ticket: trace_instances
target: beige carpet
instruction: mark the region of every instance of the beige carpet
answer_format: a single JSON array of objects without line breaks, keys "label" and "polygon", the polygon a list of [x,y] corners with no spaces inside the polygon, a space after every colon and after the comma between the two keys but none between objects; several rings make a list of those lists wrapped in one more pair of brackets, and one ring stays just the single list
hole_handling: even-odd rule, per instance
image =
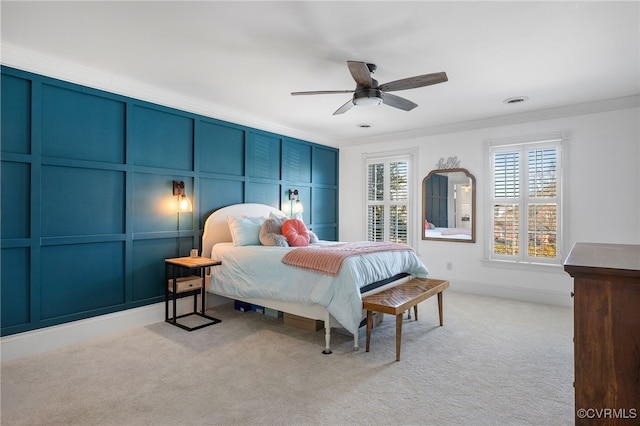
[{"label": "beige carpet", "polygon": [[401,362],[395,362],[395,321],[389,315],[373,333],[371,352],[365,353],[363,337],[360,351],[352,351],[352,338],[334,334],[332,341],[333,355],[323,355],[324,331],[310,332],[284,326],[280,320],[253,313],[240,313],[227,306],[209,312],[224,322],[189,333],[164,322],[3,364],[1,380],[1,425],[231,425],[240,424],[295,425],[552,425],[573,424],[573,389],[572,312],[570,308],[526,303],[448,292],[444,296],[444,327],[438,327],[436,297],[420,304],[420,321],[405,320]]}]

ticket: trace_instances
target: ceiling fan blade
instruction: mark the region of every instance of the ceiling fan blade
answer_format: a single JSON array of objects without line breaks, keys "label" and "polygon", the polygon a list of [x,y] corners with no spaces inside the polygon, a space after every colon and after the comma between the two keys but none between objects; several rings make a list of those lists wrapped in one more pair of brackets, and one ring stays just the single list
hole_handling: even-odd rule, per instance
[{"label": "ceiling fan blade", "polygon": [[351,74],[357,85],[366,88],[370,88],[372,85],[372,80],[371,73],[366,63],[362,62],[352,61],[348,61],[348,67]]},{"label": "ceiling fan blade", "polygon": [[309,91],[295,92],[291,92],[291,95],[295,96],[298,95],[306,95],[327,94],[337,94],[352,93],[355,91],[353,90],[331,90],[329,91]]},{"label": "ceiling fan blade", "polygon": [[407,78],[379,85],[379,89],[383,91],[393,91],[411,89],[440,83],[448,81],[448,78],[445,72],[428,74]]},{"label": "ceiling fan blade", "polygon": [[398,96],[383,92],[379,95],[382,99],[384,104],[397,108],[402,110],[409,111],[413,109],[418,106],[418,105],[408,100]]},{"label": "ceiling fan blade", "polygon": [[351,109],[354,105],[353,100],[351,99],[335,111],[333,114],[334,115],[342,114],[347,111]]}]

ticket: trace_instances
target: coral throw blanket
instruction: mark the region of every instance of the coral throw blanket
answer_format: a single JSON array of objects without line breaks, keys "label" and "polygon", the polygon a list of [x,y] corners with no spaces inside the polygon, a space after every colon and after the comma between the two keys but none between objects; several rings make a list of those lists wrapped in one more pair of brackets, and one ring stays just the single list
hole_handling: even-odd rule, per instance
[{"label": "coral throw blanket", "polygon": [[297,248],[288,252],[281,260],[285,264],[311,270],[317,272],[337,276],[344,260],[352,256],[385,251],[413,251],[412,247],[404,243],[376,242],[363,241],[361,242],[352,242],[318,246]]}]

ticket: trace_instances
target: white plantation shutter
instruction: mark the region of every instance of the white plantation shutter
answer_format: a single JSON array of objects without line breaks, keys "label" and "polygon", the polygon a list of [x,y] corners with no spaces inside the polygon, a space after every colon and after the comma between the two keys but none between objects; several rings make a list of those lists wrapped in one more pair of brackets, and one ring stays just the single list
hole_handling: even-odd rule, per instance
[{"label": "white plantation shutter", "polygon": [[408,162],[406,161],[390,162],[390,201],[402,201],[406,202],[408,198],[408,183],[407,179],[408,171]]},{"label": "white plantation shutter", "polygon": [[520,166],[520,159],[519,152],[498,152],[493,156],[494,188],[493,216],[494,220],[494,244],[493,253],[514,256],[519,255],[519,222]]},{"label": "white plantation shutter", "polygon": [[495,187],[494,194],[495,198],[504,199],[515,199],[519,197],[519,185],[520,181],[519,170],[519,152],[507,152],[505,153],[496,153],[494,157],[494,171]]},{"label": "white plantation shutter", "polygon": [[496,146],[490,147],[492,188],[491,193],[491,224],[489,228],[492,232],[488,258],[533,263],[551,263],[560,264],[562,260],[560,246],[560,216],[561,184],[560,186],[562,139],[548,141]]},{"label": "white plantation shutter", "polygon": [[557,210],[558,206],[557,187],[557,158],[558,154],[555,148],[528,149],[528,182],[529,186],[527,203],[528,211],[528,255],[535,258],[555,258],[557,254],[556,246],[557,236]]},{"label": "white plantation shutter", "polygon": [[384,163],[376,163],[367,165],[367,241],[384,241],[384,211],[382,202],[384,193]]},{"label": "white plantation shutter", "polygon": [[384,164],[380,163],[375,164],[370,164],[368,167],[368,201],[383,201],[384,179]]},{"label": "white plantation shutter", "polygon": [[372,159],[367,161],[367,198],[366,203],[367,219],[367,240],[372,241],[387,241],[408,243],[408,208],[410,184],[409,177],[409,157],[405,156],[401,158],[385,159]]},{"label": "white plantation shutter", "polygon": [[367,230],[368,228],[367,239],[369,241],[384,241],[384,209],[380,206],[367,206]]}]

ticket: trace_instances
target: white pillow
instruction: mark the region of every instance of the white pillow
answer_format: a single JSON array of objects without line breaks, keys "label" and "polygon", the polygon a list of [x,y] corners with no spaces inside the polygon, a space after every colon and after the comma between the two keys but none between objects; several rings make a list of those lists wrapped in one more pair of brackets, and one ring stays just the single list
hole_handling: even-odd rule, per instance
[{"label": "white pillow", "polygon": [[259,238],[260,230],[265,219],[264,217],[231,216],[228,216],[228,223],[234,245],[236,246],[257,245],[261,245]]}]

